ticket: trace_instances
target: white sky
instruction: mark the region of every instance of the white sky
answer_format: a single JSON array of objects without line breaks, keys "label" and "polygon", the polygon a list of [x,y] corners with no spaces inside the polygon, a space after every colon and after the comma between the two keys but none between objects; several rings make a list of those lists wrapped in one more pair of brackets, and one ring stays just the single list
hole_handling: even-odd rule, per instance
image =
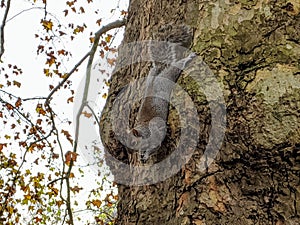
[{"label": "white sky", "polygon": [[[44,11],[40,9],[34,9],[26,11],[15,17],[14,16],[23,11],[37,6],[23,0],[11,1],[11,7],[8,18],[14,18],[7,23],[5,33],[5,52],[4,57],[5,61],[16,65],[23,70],[23,74],[15,79],[22,84],[20,90],[15,87],[6,90],[18,96],[25,98],[39,96],[47,96],[49,93],[49,84],[56,86],[60,80],[57,78],[48,78],[42,73],[45,66],[45,57],[36,55],[37,47],[41,42],[33,36],[43,30],[40,21],[44,16]],[[80,25],[84,23],[88,26],[88,32],[78,34],[73,42],[68,39],[55,42],[57,49],[63,48],[71,51],[73,56],[62,62],[65,68],[65,72],[69,72],[80,59],[90,50],[89,33],[97,31],[100,27],[96,24],[96,20],[102,18],[101,26],[120,18],[120,10],[127,10],[128,4],[128,0],[112,0],[108,1],[102,0],[93,0],[93,6],[97,5],[98,10],[92,7],[84,0],[79,0],[77,6],[83,6],[85,10],[85,14],[77,15],[70,12],[68,16],[64,17],[63,11],[67,8],[65,1],[53,0],[47,0],[47,11],[53,14],[48,14],[47,19],[51,19],[56,25],[58,20],[63,25],[67,26],[68,22]],[[54,106],[54,110],[59,113],[60,118],[63,122],[66,119],[73,121],[73,104],[67,104],[66,99],[71,96],[70,91],[56,92],[53,100]],[[96,180],[100,178],[95,176],[95,170],[88,170],[86,167],[85,176],[79,179],[80,185],[91,188],[95,187]],[[71,89],[77,91],[82,80],[84,78],[86,61],[80,68],[79,72],[73,74],[71,78],[73,85]],[[85,157],[81,152],[80,155],[73,170],[75,174],[79,167],[91,163],[92,155]],[[83,205],[87,198],[90,189],[84,189],[77,198],[82,200]],[[112,46],[117,46],[121,40],[124,33],[121,28]],[[64,141],[65,146],[64,149],[72,150],[70,145]],[[3,8],[0,12],[1,20],[3,16]],[[99,78],[108,78],[101,74]],[[0,73],[0,84],[3,80]],[[98,100],[95,104],[104,103]],[[95,55],[95,63],[99,59]],[[75,210],[83,209],[85,207],[80,207]],[[101,111],[101,106],[96,107]],[[101,60],[102,65],[107,66],[103,64],[104,60]],[[0,140],[3,138],[0,132]],[[95,14],[95,9],[99,13]],[[66,92],[70,95],[66,97]],[[111,12],[112,9],[116,9],[115,11]],[[86,214],[84,217],[89,218]],[[80,214],[75,215],[80,217]]]}]

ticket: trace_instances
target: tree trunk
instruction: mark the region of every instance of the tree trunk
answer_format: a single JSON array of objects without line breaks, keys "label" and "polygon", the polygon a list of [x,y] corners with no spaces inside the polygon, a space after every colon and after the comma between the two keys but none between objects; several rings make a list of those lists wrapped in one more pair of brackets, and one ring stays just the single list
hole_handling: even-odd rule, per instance
[{"label": "tree trunk", "polygon": [[[174,225],[193,224],[197,225],[254,224],[295,225],[300,223],[300,34],[300,4],[298,0],[258,1],[234,1],[150,0],[146,1],[131,0],[123,45],[133,42],[155,39],[176,42],[166,37],[174,32],[173,28],[185,25],[193,29],[192,39],[186,42],[178,41],[198,54],[204,62],[197,60],[181,75],[177,83],[182,89],[172,95],[171,100],[175,99],[169,107],[167,132],[163,142],[149,162],[140,161],[139,154],[124,144],[117,134],[130,132],[123,127],[133,127],[141,101],[133,101],[133,96],[141,96],[144,89],[140,86],[126,86],[130,83],[144,77],[149,73],[150,62],[139,62],[139,57],[148,50],[135,48],[132,52],[129,48],[120,52],[115,72],[111,79],[111,86],[108,99],[101,118],[101,137],[106,150],[106,159],[116,179],[120,198],[116,224],[122,225],[141,224],[145,225],[160,224]],[[184,132],[180,120],[181,115],[192,119],[189,107],[188,99],[192,100],[198,116],[199,125],[193,128],[193,121],[186,124],[190,136],[186,139],[180,139]],[[174,158],[168,156],[175,152],[181,140],[184,142],[183,157],[187,162],[183,160],[179,162]],[[128,125],[118,127],[118,121],[113,123],[125,110],[130,110]],[[165,160],[165,170],[152,170],[152,166]],[[221,133],[214,133],[214,123],[217,119]],[[207,154],[207,146],[212,143],[211,154]],[[226,126],[224,140],[222,134],[222,126]],[[222,97],[215,88],[222,87]],[[122,62],[130,60],[137,63],[127,64]],[[226,108],[226,125],[223,120]],[[176,108],[176,103],[180,104],[180,109]],[[225,104],[221,101],[224,95]],[[210,85],[217,81],[218,85]],[[188,93],[185,97],[181,92]],[[221,146],[217,143],[222,139]],[[218,151],[217,158],[213,155]],[[186,157],[192,152],[192,157]]]}]

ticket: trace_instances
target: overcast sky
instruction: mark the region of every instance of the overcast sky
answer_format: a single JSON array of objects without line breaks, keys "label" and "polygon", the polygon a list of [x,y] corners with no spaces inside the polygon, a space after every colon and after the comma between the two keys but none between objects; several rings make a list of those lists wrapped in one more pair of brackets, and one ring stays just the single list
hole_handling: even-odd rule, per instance
[{"label": "overcast sky", "polygon": [[[56,77],[51,78],[47,77],[42,73],[45,66],[45,57],[41,56],[37,56],[37,46],[42,43],[39,39],[35,38],[35,34],[39,34],[43,29],[40,22],[44,15],[44,9],[35,8],[39,5],[33,5],[27,1],[23,0],[12,1],[5,32],[5,50],[4,59],[5,61],[17,66],[23,70],[23,74],[15,79],[22,84],[20,90],[15,87],[6,90],[18,96],[25,98],[39,96],[47,96],[49,93],[49,85],[56,86],[60,80]],[[77,35],[73,42],[68,39],[57,39],[54,44],[57,49],[63,48],[73,53],[72,56],[63,61],[64,72],[70,71],[74,66],[90,49],[91,45],[89,41],[89,37],[90,32],[95,32],[100,28],[96,23],[97,19],[102,19],[101,26],[120,18],[120,10],[127,10],[128,4],[128,0],[111,0],[107,1],[101,0],[93,0],[93,7],[85,1],[78,1],[78,6],[83,6],[85,13],[80,15],[71,13],[65,18],[63,10],[67,8],[65,1],[52,0],[48,0],[47,7],[48,14],[47,19],[51,19],[54,23],[54,28],[59,23],[67,27],[69,23],[80,24],[86,23],[88,31],[83,34]],[[72,104],[67,104],[66,99],[68,92],[59,92],[55,94],[53,100],[54,108],[63,122],[66,119],[73,121],[74,109]],[[97,179],[95,169],[90,170],[86,169],[85,175],[79,182],[86,187],[93,188],[96,184]],[[80,88],[82,89],[86,63],[84,63],[80,68],[79,72],[74,74],[71,78],[73,85],[72,89],[76,91]],[[81,154],[74,170],[75,174],[80,166],[88,165],[93,159],[92,155],[85,156],[81,149]],[[102,78],[107,78],[107,74],[101,74],[97,72],[101,67],[95,67],[93,74],[97,74],[99,79],[99,89],[104,91]],[[119,29],[117,36],[114,41],[112,46],[117,46],[121,41],[123,34],[123,29]],[[86,188],[77,198],[82,200],[83,204],[87,199],[90,189]],[[98,99],[95,100],[96,109],[100,111],[104,102],[100,94]],[[111,69],[106,63],[95,56],[95,63],[101,63],[102,69]],[[4,10],[1,8],[0,15],[2,20]],[[67,142],[64,149],[70,148]],[[10,131],[4,128],[5,133]],[[0,81],[4,81],[2,76]],[[3,138],[1,134],[0,141]],[[41,167],[41,171],[45,170]],[[85,212],[83,213],[87,219]],[[97,8],[94,8],[96,4]]]}]

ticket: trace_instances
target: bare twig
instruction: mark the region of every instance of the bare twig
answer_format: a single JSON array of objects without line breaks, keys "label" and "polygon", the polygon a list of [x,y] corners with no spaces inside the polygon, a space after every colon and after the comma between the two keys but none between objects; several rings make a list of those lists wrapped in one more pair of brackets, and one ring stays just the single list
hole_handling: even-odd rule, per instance
[{"label": "bare twig", "polygon": [[24,101],[41,100],[46,100],[46,97],[36,97],[22,98],[13,94],[8,92],[1,89],[0,88],[0,92],[1,92],[9,96],[9,97],[13,97],[17,99],[21,99],[24,103]]},{"label": "bare twig", "polygon": [[49,104],[54,93],[66,82],[69,78],[78,68],[84,61],[85,61],[86,57],[87,59],[90,53],[88,52],[73,68],[65,77],[50,93],[47,97],[46,100],[45,104],[48,105],[49,105]]},{"label": "bare twig", "polygon": [[32,8],[25,9],[16,14],[8,19],[6,22],[7,24],[9,22],[18,16],[26,12],[37,9],[40,10],[44,10],[44,7],[30,7]]},{"label": "bare twig", "polygon": [[[81,103],[81,105],[77,113],[76,118],[75,138],[74,142],[73,151],[75,153],[77,152],[77,148],[79,135],[80,121],[80,117],[85,106],[87,106],[87,99],[91,76],[91,72],[93,60],[98,46],[101,35],[112,29],[114,29],[125,25],[125,20],[119,20],[111,23],[103,27],[95,33],[95,37],[93,45],[89,53],[88,52],[89,59],[87,64],[85,84],[83,96]],[[74,163],[72,159],[70,162],[69,168],[66,175],[67,193],[67,210],[69,218],[69,223],[72,225],[74,224],[72,211],[71,204],[70,199],[71,201],[70,185],[70,181],[69,179]],[[63,84],[59,84],[56,88],[59,89],[59,87]]]},{"label": "bare twig", "polygon": [[10,6],[11,0],[7,0],[5,13],[4,14],[0,30],[0,40],[1,38],[0,45],[0,60],[1,62],[2,54],[3,56],[5,50],[4,45],[4,32],[7,19],[8,13],[10,9]]}]

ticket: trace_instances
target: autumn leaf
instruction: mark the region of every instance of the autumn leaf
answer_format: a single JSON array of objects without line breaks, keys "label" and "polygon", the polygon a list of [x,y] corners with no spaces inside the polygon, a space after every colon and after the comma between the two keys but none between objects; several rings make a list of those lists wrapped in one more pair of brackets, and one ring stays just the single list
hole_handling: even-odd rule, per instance
[{"label": "autumn leaf", "polygon": [[116,59],[112,58],[107,58],[108,65],[109,63],[111,66],[115,66],[114,65],[116,61]]},{"label": "autumn leaf", "polygon": [[15,107],[19,108],[22,104],[21,98],[18,98],[18,99],[15,104]]},{"label": "autumn leaf", "polygon": [[122,10],[121,13],[122,16],[126,16],[128,12],[124,10]]},{"label": "autumn leaf", "polygon": [[85,13],[85,11],[83,7],[80,7],[80,11],[81,13]]},{"label": "autumn leaf", "polygon": [[21,87],[21,83],[14,80],[13,83],[13,85],[18,87],[19,89]]},{"label": "autumn leaf", "polygon": [[37,217],[35,217],[35,223],[39,223],[43,220],[41,218]]},{"label": "autumn leaf", "polygon": [[63,203],[63,201],[61,200],[57,201],[56,200],[56,205],[60,208]]},{"label": "autumn leaf", "polygon": [[72,160],[72,162],[76,162],[78,154],[74,152],[70,151],[68,151],[65,155],[65,164],[69,166],[71,162]]},{"label": "autumn leaf", "polygon": [[73,143],[73,138],[72,140],[71,136],[69,132],[65,130],[61,130],[61,133],[63,133],[67,139],[72,145]]},{"label": "autumn leaf", "polygon": [[47,59],[46,64],[50,65],[49,66],[53,65],[56,61],[56,57],[52,55],[49,55],[50,58]]},{"label": "autumn leaf", "polygon": [[77,192],[77,193],[81,192],[79,191],[84,189],[83,188],[76,186],[74,188],[70,187],[71,191],[75,193]]},{"label": "autumn leaf", "polygon": [[73,6],[75,2],[73,1],[69,2],[71,1],[67,1],[66,4],[70,7],[72,7]]},{"label": "autumn leaf", "polygon": [[108,43],[111,41],[112,37],[113,36],[108,34],[105,38],[105,41]]},{"label": "autumn leaf", "polygon": [[11,139],[11,136],[7,135],[3,136],[6,138],[4,139]]},{"label": "autumn leaf", "polygon": [[43,24],[44,29],[48,30],[46,31],[52,30],[53,26],[53,22],[50,20],[41,20],[42,26]]},{"label": "autumn leaf", "polygon": [[4,145],[4,143],[0,143],[0,153],[2,151],[4,147],[8,147],[7,146],[6,142]]},{"label": "autumn leaf", "polygon": [[56,197],[58,195],[59,191],[58,189],[53,187],[49,187],[52,191],[53,192],[49,193],[50,195],[54,194]]},{"label": "autumn leaf", "polygon": [[11,104],[7,103],[6,104],[6,108],[9,110],[13,110],[14,108]]},{"label": "autumn leaf", "polygon": [[42,121],[42,119],[37,119],[36,123],[39,125],[41,125]]},{"label": "autumn leaf", "polygon": [[91,203],[98,208],[100,208],[100,207],[102,203],[101,201],[97,199],[98,200],[92,200],[92,202]]},{"label": "autumn leaf", "polygon": [[103,50],[101,50],[100,53],[100,57],[103,58],[104,58],[105,54]]},{"label": "autumn leaf", "polygon": [[52,158],[54,159],[58,159],[59,158],[59,154],[53,153]]},{"label": "autumn leaf", "polygon": [[39,114],[44,115],[46,115],[46,112],[43,108],[42,104],[38,104],[36,108],[36,112]]},{"label": "autumn leaf", "polygon": [[106,99],[107,97],[107,93],[104,93],[102,96],[103,99]]},{"label": "autumn leaf", "polygon": [[73,32],[74,34],[81,33],[83,32],[85,27],[83,26],[77,26],[74,30]]},{"label": "autumn leaf", "polygon": [[102,19],[98,19],[96,22],[100,27],[102,20]]},{"label": "autumn leaf", "polygon": [[82,112],[83,115],[88,118],[92,117],[92,113],[87,113],[89,112],[86,111]]},{"label": "autumn leaf", "polygon": [[52,77],[52,74],[49,69],[44,69],[44,74],[48,77]]},{"label": "autumn leaf", "polygon": [[67,103],[72,103],[74,100],[74,96],[73,96],[69,98],[68,97]]},{"label": "autumn leaf", "polygon": [[63,49],[58,51],[58,55],[65,55],[66,53],[67,52]]},{"label": "autumn leaf", "polygon": [[110,87],[110,82],[106,80],[104,80],[106,86],[109,87]]},{"label": "autumn leaf", "polygon": [[39,45],[37,50],[37,54],[42,53],[43,52],[45,47],[43,45]]}]

